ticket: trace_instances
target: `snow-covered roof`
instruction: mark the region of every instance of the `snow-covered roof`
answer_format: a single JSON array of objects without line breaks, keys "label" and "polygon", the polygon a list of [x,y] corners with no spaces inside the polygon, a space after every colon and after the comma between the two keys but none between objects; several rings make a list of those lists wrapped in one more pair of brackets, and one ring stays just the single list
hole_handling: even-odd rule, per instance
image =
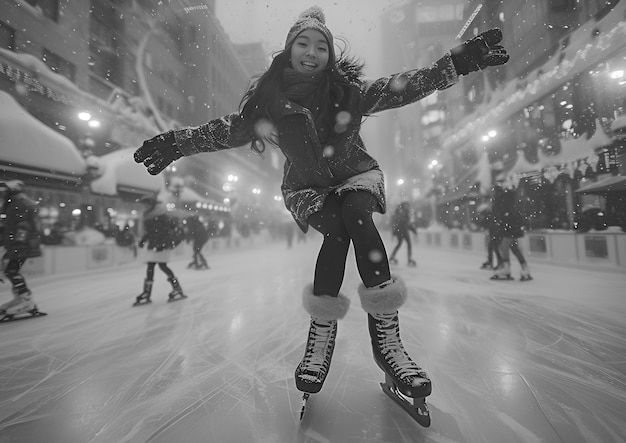
[{"label": "snow-covered roof", "polygon": [[81,176],[86,173],[86,164],[80,153],[72,141],[34,117],[23,108],[19,104],[10,94],[0,91],[0,161],[18,164],[71,175]]},{"label": "snow-covered roof", "polygon": [[135,162],[133,156],[135,148],[126,148],[109,153],[96,159],[99,169],[100,176],[91,183],[91,188],[93,192],[107,195],[117,195],[118,191],[118,186],[130,187],[142,192],[151,193],[158,193],[164,186],[164,181],[162,175],[153,176],[148,173],[143,165]]}]

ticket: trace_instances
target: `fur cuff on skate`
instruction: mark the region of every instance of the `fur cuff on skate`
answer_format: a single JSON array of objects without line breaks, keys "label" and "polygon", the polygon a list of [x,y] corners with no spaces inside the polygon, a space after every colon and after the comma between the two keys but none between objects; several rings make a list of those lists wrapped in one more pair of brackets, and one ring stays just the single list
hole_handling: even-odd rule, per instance
[{"label": "fur cuff on skate", "polygon": [[309,284],[304,288],[303,295],[303,307],[310,316],[326,321],[342,319],[346,314],[349,308],[350,300],[340,292],[337,297],[325,295],[313,295],[313,285]]},{"label": "fur cuff on skate", "polygon": [[407,298],[407,288],[405,282],[398,277],[393,277],[391,283],[381,288],[379,286],[371,288],[367,288],[361,283],[358,289],[358,293],[360,297],[362,307],[367,313],[372,314],[392,313],[398,310],[399,307],[403,305]]}]

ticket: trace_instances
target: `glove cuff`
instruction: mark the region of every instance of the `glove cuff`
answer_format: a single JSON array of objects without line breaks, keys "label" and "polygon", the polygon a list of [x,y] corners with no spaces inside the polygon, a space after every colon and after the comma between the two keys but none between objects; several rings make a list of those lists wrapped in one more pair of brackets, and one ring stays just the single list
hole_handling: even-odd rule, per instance
[{"label": "glove cuff", "polygon": [[468,41],[454,48],[450,52],[451,58],[458,75],[466,75],[470,72],[476,71],[481,69],[480,61],[482,60],[483,53],[480,46],[483,43],[474,41]]}]

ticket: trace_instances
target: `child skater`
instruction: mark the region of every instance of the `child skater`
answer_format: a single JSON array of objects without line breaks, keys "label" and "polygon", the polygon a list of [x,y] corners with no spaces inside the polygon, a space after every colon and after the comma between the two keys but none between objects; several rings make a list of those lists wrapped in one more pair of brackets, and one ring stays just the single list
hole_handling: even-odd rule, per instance
[{"label": "child skater", "polygon": [[165,275],[172,286],[172,290],[169,294],[168,301],[172,301],[178,298],[187,298],[173,272],[168,266],[171,251],[179,244],[182,238],[178,232],[178,222],[172,217],[167,215],[165,206],[153,196],[143,197],[140,201],[145,204],[144,221],[144,234],[138,244],[140,248],[147,245],[146,261],[147,268],[143,291],[136,299],[134,306],[151,302],[151,295],[156,264]]},{"label": "child skater", "polygon": [[211,121],[198,127],[171,130],[146,141],[135,153],[135,160],[143,163],[151,174],[157,174],[179,157],[234,148],[250,143],[255,152],[262,153],[268,145],[276,146],[286,157],[282,187],[285,205],[302,231],[307,232],[309,225],[324,236],[316,262],[313,283],[305,286],[303,292],[303,307],[311,317],[304,357],[295,370],[296,387],[307,395],[320,391],[328,373],[335,344],[338,320],[345,317],[350,301],[340,292],[350,243],[354,246],[357,266],[362,282],[358,288],[361,305],[367,315],[375,361],[400,392],[410,397],[425,397],[431,393],[431,382],[426,372],[412,360],[403,347],[399,334],[398,309],[407,299],[407,288],[401,278],[392,276],[382,239],[372,220],[373,212],[386,212],[383,174],[376,160],[367,153],[359,133],[364,116],[413,103],[438,90],[446,89],[458,81],[458,76],[490,66],[506,63],[508,56],[500,44],[501,32],[495,28],[463,44],[428,68],[404,72],[370,82],[362,78],[362,64],[341,54],[336,57],[332,33],[326,26],[323,11],[317,6],[302,13],[288,32],[283,50],[275,55],[270,66],[251,86],[243,97],[239,111]]}]

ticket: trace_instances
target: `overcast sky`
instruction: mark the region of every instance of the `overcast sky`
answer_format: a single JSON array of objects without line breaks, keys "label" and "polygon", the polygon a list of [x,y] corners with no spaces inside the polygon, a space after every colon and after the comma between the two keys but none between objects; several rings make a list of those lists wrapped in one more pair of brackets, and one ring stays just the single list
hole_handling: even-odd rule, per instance
[{"label": "overcast sky", "polygon": [[237,0],[216,0],[216,15],[234,43],[262,42],[269,53],[283,48],[287,33],[301,12],[314,5],[322,7],[326,16],[326,23],[335,37],[344,37],[350,44],[350,53],[366,61],[366,75],[391,73],[381,69],[380,57],[382,49],[380,43],[381,28],[380,23],[381,17],[395,5],[405,0]]}]

